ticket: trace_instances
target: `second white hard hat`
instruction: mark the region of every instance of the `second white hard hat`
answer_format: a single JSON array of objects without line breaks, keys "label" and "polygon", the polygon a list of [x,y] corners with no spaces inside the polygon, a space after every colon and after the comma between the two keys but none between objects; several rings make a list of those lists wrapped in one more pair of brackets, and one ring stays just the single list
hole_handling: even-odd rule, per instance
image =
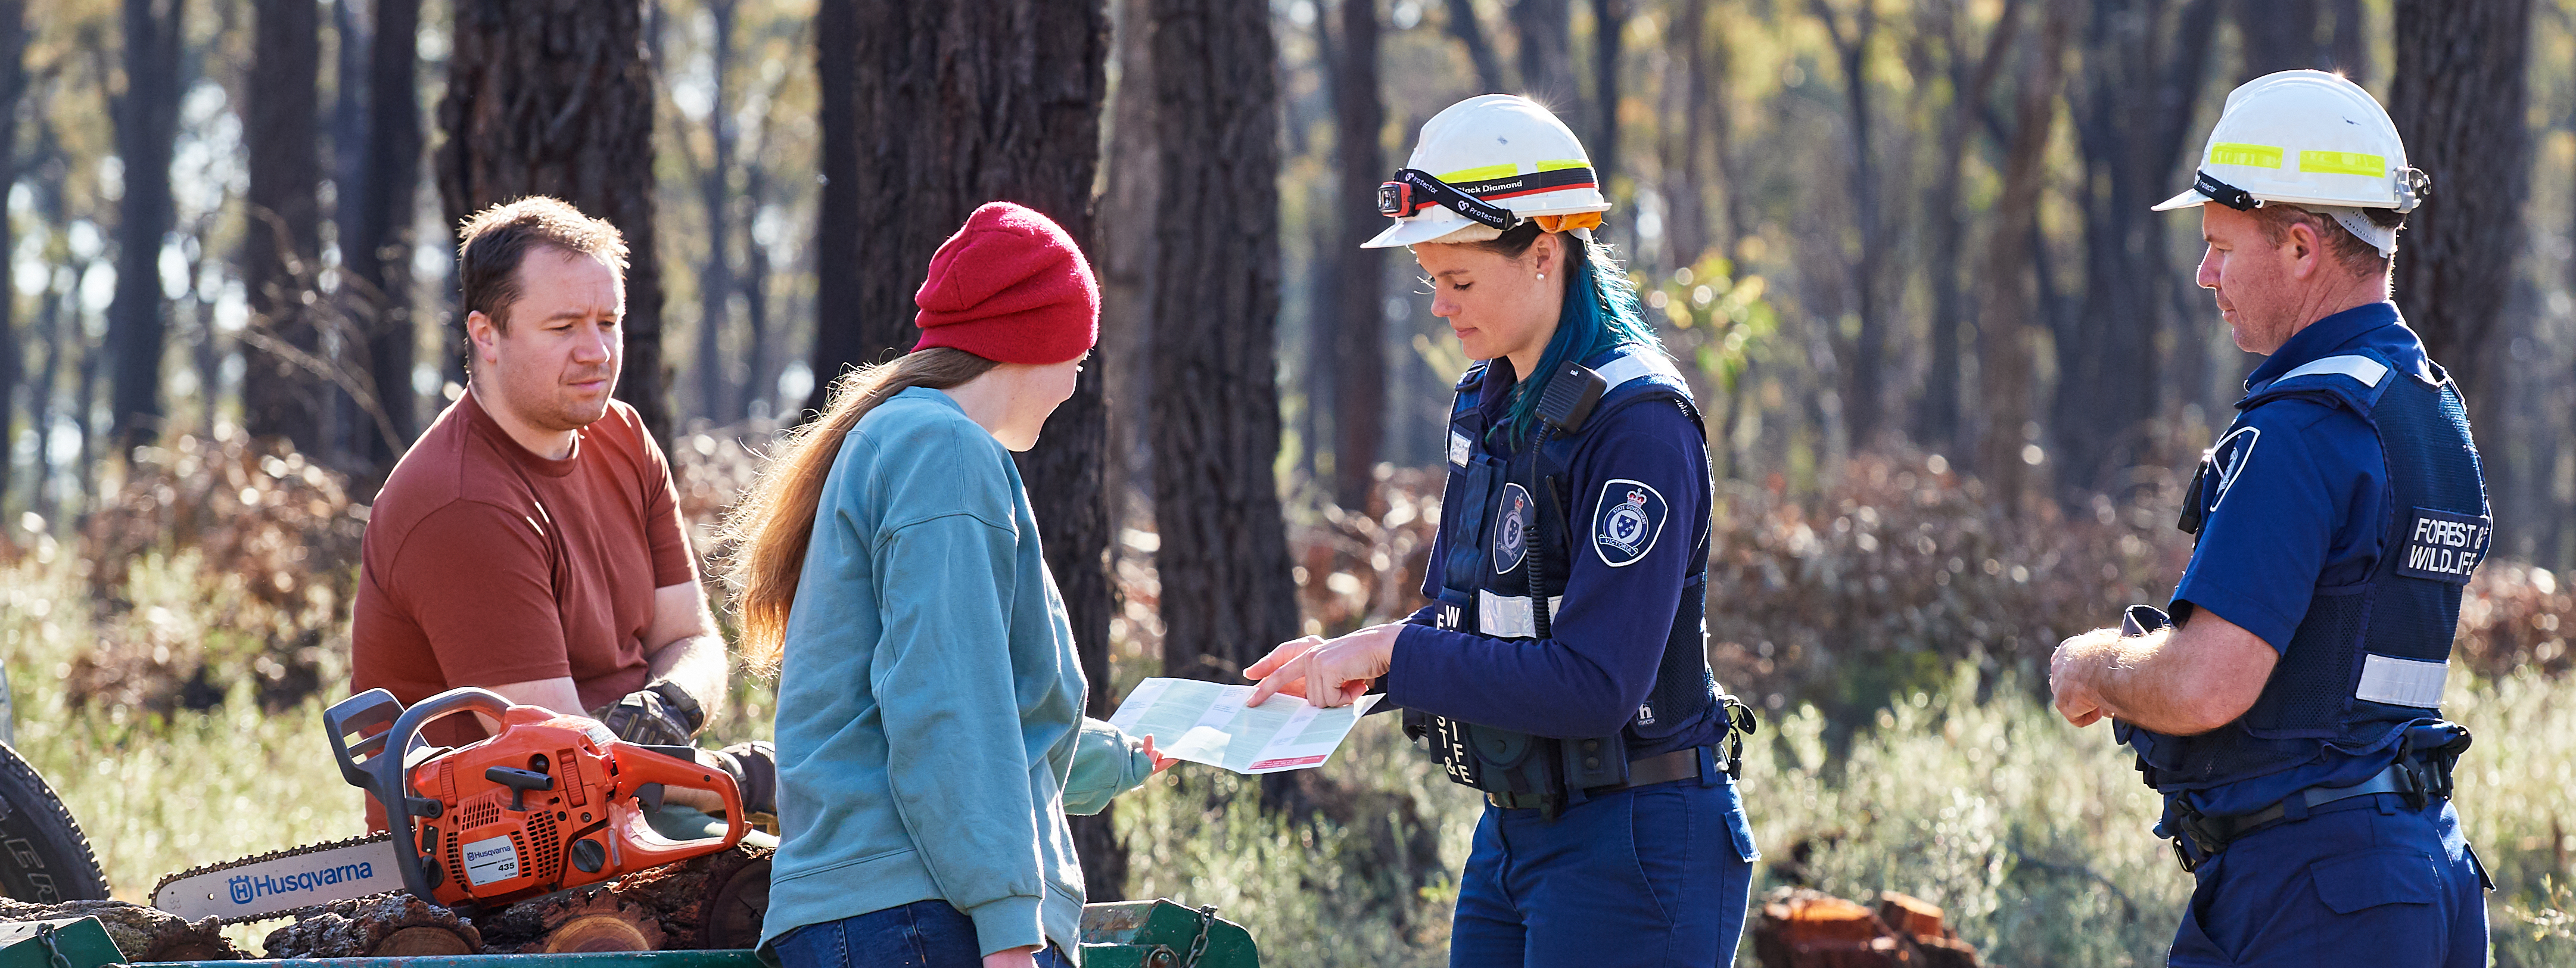
[{"label": "second white hard hat", "polygon": [[2159,212],[2212,202],[2247,211],[2269,201],[2294,204],[2333,216],[2350,231],[2387,254],[2395,248],[2395,230],[2373,224],[2357,210],[2375,208],[2409,212],[2419,204],[2427,184],[2424,174],[2408,166],[2404,146],[2388,113],[2365,89],[2338,75],[2313,69],[2276,72],[2251,80],[2232,91],[2206,145],[2193,187],[2154,207]]},{"label": "second white hard hat", "polygon": [[1545,107],[1522,96],[1491,94],[1461,100],[1426,121],[1405,169],[1380,188],[1380,211],[1396,218],[1395,224],[1363,245],[1367,248],[1395,247],[1430,242],[1467,242],[1493,238],[1522,220],[1537,218],[1552,232],[1557,225],[1583,226],[1598,220],[1573,218],[1610,209],[1584,148],[1571,130]]}]

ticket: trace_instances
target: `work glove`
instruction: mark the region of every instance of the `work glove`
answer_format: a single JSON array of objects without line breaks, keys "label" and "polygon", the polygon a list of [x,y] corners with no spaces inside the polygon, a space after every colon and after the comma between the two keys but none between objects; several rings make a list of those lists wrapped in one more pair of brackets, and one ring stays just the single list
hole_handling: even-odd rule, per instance
[{"label": "work glove", "polygon": [[767,741],[750,741],[699,754],[701,761],[711,761],[735,780],[748,823],[775,835],[777,831],[776,800],[777,785],[774,746]]},{"label": "work glove", "polygon": [[616,702],[591,714],[620,739],[639,744],[672,746],[685,745],[704,723],[704,709],[683,689],[669,681],[657,681],[627,695]]}]

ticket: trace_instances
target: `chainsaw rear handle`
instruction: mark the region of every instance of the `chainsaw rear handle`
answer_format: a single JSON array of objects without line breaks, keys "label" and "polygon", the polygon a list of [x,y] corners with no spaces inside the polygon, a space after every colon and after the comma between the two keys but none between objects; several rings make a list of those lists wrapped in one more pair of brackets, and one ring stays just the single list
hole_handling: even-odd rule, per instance
[{"label": "chainsaw rear handle", "polygon": [[[695,760],[693,748],[641,745],[619,740],[607,744],[618,769],[619,786],[638,791],[646,784],[712,791],[722,799],[728,828],[721,841],[728,846],[739,842],[748,828],[739,788],[728,773]],[[708,838],[668,842],[658,837],[622,837],[626,868],[635,869],[675,862],[703,854]],[[652,829],[638,816],[647,805],[639,795],[622,798],[612,809],[628,811],[627,826]]]},{"label": "chainsaw rear handle", "polygon": [[[324,714],[326,729],[335,759],[347,783],[374,794],[373,777],[360,758],[371,760],[383,752],[391,728],[403,710],[398,700],[387,690],[378,687],[345,699],[329,707]],[[352,741],[352,735],[371,732]],[[400,751],[407,756],[408,749]]]}]

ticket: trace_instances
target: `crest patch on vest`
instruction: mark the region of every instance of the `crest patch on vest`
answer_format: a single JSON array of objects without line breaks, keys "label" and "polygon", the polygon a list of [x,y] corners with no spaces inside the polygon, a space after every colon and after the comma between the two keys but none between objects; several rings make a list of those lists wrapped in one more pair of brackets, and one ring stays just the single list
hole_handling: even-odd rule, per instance
[{"label": "crest patch on vest", "polygon": [[2215,473],[2208,500],[2207,509],[2214,512],[2248,464],[2251,453],[2259,439],[2259,428],[2248,426],[2239,428],[2223,437],[2211,449],[2209,458],[2211,470]]},{"label": "crest patch on vest", "polygon": [[2396,572],[2403,576],[2466,585],[2488,550],[2492,536],[2491,518],[2416,507],[2407,526],[2408,534]]},{"label": "crest patch on vest", "polygon": [[1497,574],[1506,574],[1518,567],[1525,556],[1528,548],[1528,529],[1534,521],[1534,508],[1530,493],[1518,483],[1506,483],[1500,500],[1491,557]]},{"label": "crest patch on vest", "polygon": [[1615,568],[1633,564],[1651,551],[1668,516],[1668,505],[1657,490],[1643,482],[1614,478],[1606,483],[1596,509],[1592,532],[1592,543],[1597,554],[1605,564]]}]

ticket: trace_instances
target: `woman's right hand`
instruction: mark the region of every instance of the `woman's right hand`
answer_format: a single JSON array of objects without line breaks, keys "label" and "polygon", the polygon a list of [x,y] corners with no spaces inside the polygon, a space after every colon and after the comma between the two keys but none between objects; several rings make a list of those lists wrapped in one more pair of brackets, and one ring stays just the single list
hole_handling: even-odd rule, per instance
[{"label": "woman's right hand", "polygon": [[982,957],[983,968],[1035,968],[1034,954],[1040,949],[1034,945],[992,953]]},{"label": "woman's right hand", "polygon": [[[1266,678],[1287,664],[1324,645],[1327,640],[1317,635],[1308,635],[1279,645],[1264,658],[1244,670],[1243,674],[1247,679],[1259,681]],[[1301,699],[1308,699],[1303,679],[1277,690],[1281,694],[1291,695]]]}]

